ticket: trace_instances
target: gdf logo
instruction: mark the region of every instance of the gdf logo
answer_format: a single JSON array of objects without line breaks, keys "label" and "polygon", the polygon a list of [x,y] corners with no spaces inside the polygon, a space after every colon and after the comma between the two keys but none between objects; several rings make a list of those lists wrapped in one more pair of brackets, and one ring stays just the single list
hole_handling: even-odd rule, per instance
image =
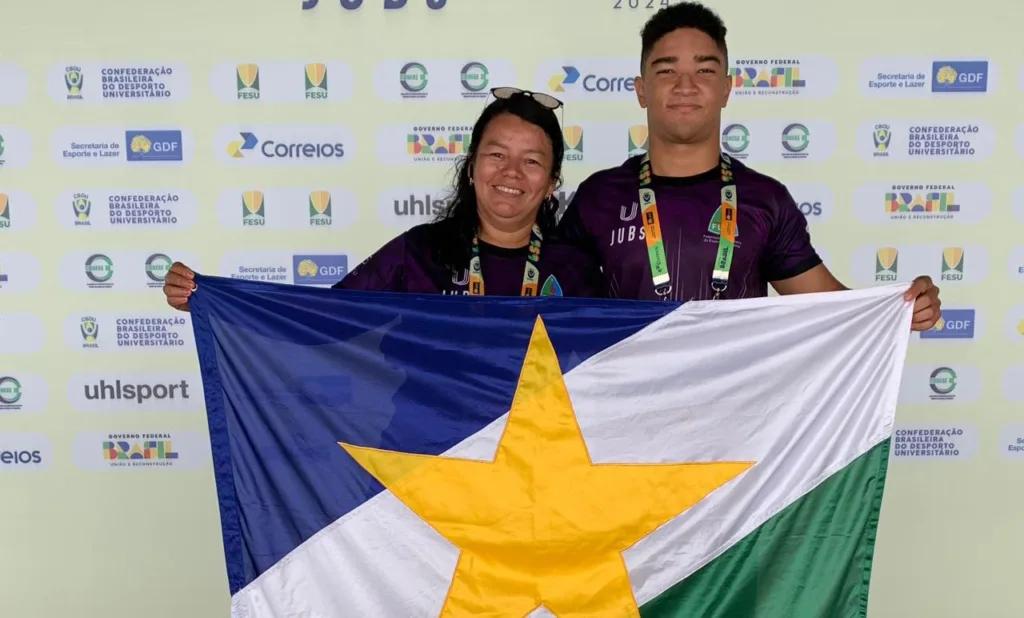
[{"label": "gdf logo", "polygon": [[[384,10],[396,10],[405,8],[409,0],[378,0],[383,2],[383,6]],[[341,7],[346,10],[357,10],[363,6],[365,0],[340,0]],[[447,0],[424,0],[428,9],[434,10],[438,10],[442,9],[446,6]],[[315,8],[318,4],[320,0],[303,0],[302,7],[303,10],[309,10]]]}]

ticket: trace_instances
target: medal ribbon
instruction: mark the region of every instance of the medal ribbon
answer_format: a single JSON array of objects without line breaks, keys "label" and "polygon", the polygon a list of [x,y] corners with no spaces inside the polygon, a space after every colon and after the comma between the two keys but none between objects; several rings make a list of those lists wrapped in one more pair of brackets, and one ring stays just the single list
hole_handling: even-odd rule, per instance
[{"label": "medal ribbon", "polygon": [[[668,268],[666,252],[659,219],[655,192],[651,187],[651,164],[649,154],[645,154],[641,163],[639,175],[639,194],[642,220],[644,228],[655,293],[666,301],[672,289]],[[726,290],[734,252],[738,208],[737,193],[729,156],[723,152],[720,157],[720,166],[722,187],[721,192],[720,216],[718,221],[719,239],[711,283],[715,300]]]},{"label": "medal ribbon", "polygon": [[[543,237],[539,226],[535,223],[532,228],[526,263],[524,270],[521,292],[521,296],[538,296],[539,270],[537,266],[540,256],[540,250]],[[472,247],[472,254],[469,271],[469,295],[484,295],[485,291],[478,237],[474,236]]]}]

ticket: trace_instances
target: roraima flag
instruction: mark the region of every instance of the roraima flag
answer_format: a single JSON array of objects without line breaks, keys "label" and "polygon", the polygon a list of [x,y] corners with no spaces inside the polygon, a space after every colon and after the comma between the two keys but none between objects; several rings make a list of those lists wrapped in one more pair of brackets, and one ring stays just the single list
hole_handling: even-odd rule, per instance
[{"label": "roraima flag", "polygon": [[676,303],[578,299],[427,296],[308,288],[199,276],[191,307],[210,425],[233,615],[238,618],[305,617],[371,618],[549,616],[571,617],[676,616],[709,618],[854,616],[865,611],[899,383],[910,333],[912,306],[902,298],[906,286],[749,300]]}]

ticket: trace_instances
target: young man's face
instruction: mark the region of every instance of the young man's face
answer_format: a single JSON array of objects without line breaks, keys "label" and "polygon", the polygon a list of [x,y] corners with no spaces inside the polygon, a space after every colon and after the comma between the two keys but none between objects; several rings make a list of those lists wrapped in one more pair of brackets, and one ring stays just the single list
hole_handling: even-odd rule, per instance
[{"label": "young man's face", "polygon": [[661,38],[654,46],[645,63],[643,76],[636,78],[635,87],[640,105],[647,110],[649,130],[665,140],[674,143],[690,143],[719,138],[722,110],[727,104],[731,89],[725,57],[711,37],[693,27],[676,30]]}]

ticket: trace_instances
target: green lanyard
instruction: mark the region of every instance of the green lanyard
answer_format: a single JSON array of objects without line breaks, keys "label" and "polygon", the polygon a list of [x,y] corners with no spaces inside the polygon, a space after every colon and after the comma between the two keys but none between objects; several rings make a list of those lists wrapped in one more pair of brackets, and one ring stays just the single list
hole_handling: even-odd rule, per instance
[{"label": "green lanyard", "polygon": [[[521,296],[537,296],[539,281],[539,270],[537,266],[540,256],[541,243],[543,239],[539,225],[535,223],[532,228],[527,258],[522,282]],[[485,291],[478,237],[474,236],[472,247],[472,254],[469,271],[469,295],[484,295]]]},{"label": "green lanyard", "polygon": [[[655,292],[663,300],[667,300],[672,288],[667,262],[667,258],[658,213],[655,193],[651,187],[651,171],[650,154],[645,154],[642,160],[639,175],[639,193],[642,217]],[[723,152],[720,157],[720,168],[722,181],[718,247],[712,275],[711,286],[716,300],[726,290],[733,256],[736,231],[737,192],[732,172],[730,157]]]}]

